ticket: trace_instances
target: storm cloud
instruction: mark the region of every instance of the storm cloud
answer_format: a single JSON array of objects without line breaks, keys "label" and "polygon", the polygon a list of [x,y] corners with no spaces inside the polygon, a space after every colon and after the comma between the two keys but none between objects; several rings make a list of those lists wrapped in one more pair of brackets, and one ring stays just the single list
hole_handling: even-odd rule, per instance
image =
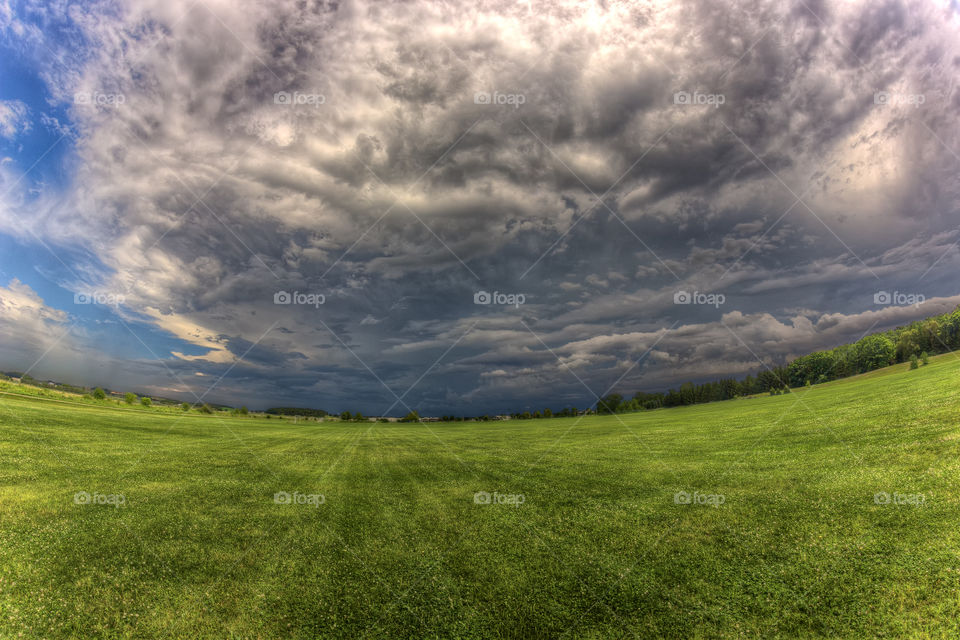
[{"label": "storm cloud", "polygon": [[[0,10],[4,41],[32,62],[53,103],[66,108],[64,184],[38,184],[1,165],[0,232],[67,256],[58,284],[71,291],[102,290],[124,296],[113,312],[120,332],[165,336],[178,344],[117,361],[116,368],[170,394],[202,391],[218,380],[212,398],[261,406],[295,403],[339,410],[480,413],[594,402],[594,393],[659,389],[679,382],[753,373],[769,364],[952,308],[957,304],[960,59],[957,9],[936,0],[873,2],[392,2],[146,2],[128,4],[23,3]],[[28,320],[25,299],[46,325],[68,323],[69,308],[41,312],[37,296],[16,282],[0,292],[0,321]],[[11,139],[26,127],[54,126],[17,101],[0,101],[0,135]],[[910,306],[877,305],[875,294],[884,291],[923,295],[927,303]],[[65,340],[81,351],[95,347],[96,336],[73,331]]]}]

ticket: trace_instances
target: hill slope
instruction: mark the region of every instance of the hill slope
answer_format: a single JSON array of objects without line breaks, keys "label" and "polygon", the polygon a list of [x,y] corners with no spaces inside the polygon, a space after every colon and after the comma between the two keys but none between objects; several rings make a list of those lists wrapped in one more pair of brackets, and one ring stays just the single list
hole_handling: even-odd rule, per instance
[{"label": "hill slope", "polygon": [[0,395],[0,637],[493,637],[877,637],[956,637],[960,632],[960,358],[948,353],[915,372],[901,365],[779,396],[753,398],[619,416],[433,425],[306,423],[140,412]]}]

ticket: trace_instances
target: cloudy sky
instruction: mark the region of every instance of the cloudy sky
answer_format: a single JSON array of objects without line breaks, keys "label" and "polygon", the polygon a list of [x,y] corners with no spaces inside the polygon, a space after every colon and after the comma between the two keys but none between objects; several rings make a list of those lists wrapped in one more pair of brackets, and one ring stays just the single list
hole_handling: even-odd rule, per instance
[{"label": "cloudy sky", "polygon": [[0,0],[0,370],[27,370],[37,377],[258,407],[294,404],[370,414],[469,414],[592,404],[602,392],[663,389],[681,382],[744,375],[803,353],[954,308],[960,301],[960,8],[955,0],[440,2],[156,0],[89,2]]}]

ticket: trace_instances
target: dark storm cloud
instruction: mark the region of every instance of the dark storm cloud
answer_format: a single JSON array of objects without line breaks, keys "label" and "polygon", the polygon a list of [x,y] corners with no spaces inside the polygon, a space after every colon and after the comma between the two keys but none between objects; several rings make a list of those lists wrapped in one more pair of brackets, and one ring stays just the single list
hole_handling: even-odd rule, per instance
[{"label": "dark storm cloud", "polygon": [[[944,297],[956,294],[958,187],[957,17],[932,1],[832,2],[533,3],[479,3],[466,7],[424,2],[398,3],[146,3],[117,12],[95,4],[74,26],[88,44],[68,72],[48,70],[47,81],[58,98],[108,88],[127,97],[120,109],[73,107],[78,137],[75,180],[68,194],[52,196],[16,218],[58,245],[81,244],[102,259],[104,282],[127,293],[131,311],[196,348],[171,358],[171,367],[215,377],[244,356],[218,390],[224,399],[257,397],[379,412],[405,390],[427,372],[407,400],[429,412],[495,410],[558,398],[592,401],[570,370],[602,391],[642,358],[621,384],[650,388],[677,381],[755,371],[761,366],[724,325],[736,331],[765,362],[854,338],[865,317],[882,329],[903,317],[872,305],[874,291],[897,289]],[[475,305],[475,292],[524,293],[524,306]],[[273,304],[278,291],[324,294],[323,306]],[[724,294],[723,306],[674,304],[679,291]],[[677,104],[676,94],[705,97],[710,104]]]}]

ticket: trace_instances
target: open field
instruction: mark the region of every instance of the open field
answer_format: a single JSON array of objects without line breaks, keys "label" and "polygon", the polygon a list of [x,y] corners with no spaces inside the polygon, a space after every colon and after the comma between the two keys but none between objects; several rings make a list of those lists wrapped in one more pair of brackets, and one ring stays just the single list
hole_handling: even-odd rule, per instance
[{"label": "open field", "polygon": [[[119,409],[12,396],[0,396],[0,638],[133,637],[355,638],[472,637],[958,637],[960,626],[960,358],[948,353],[914,372],[906,364],[788,394],[610,417],[488,423],[414,424],[299,423]],[[503,504],[476,504],[475,492],[506,493]],[[275,493],[301,494],[288,505],[275,502]],[[89,493],[91,504],[75,504],[78,491]],[[692,504],[677,504],[677,492],[689,493]]]}]

